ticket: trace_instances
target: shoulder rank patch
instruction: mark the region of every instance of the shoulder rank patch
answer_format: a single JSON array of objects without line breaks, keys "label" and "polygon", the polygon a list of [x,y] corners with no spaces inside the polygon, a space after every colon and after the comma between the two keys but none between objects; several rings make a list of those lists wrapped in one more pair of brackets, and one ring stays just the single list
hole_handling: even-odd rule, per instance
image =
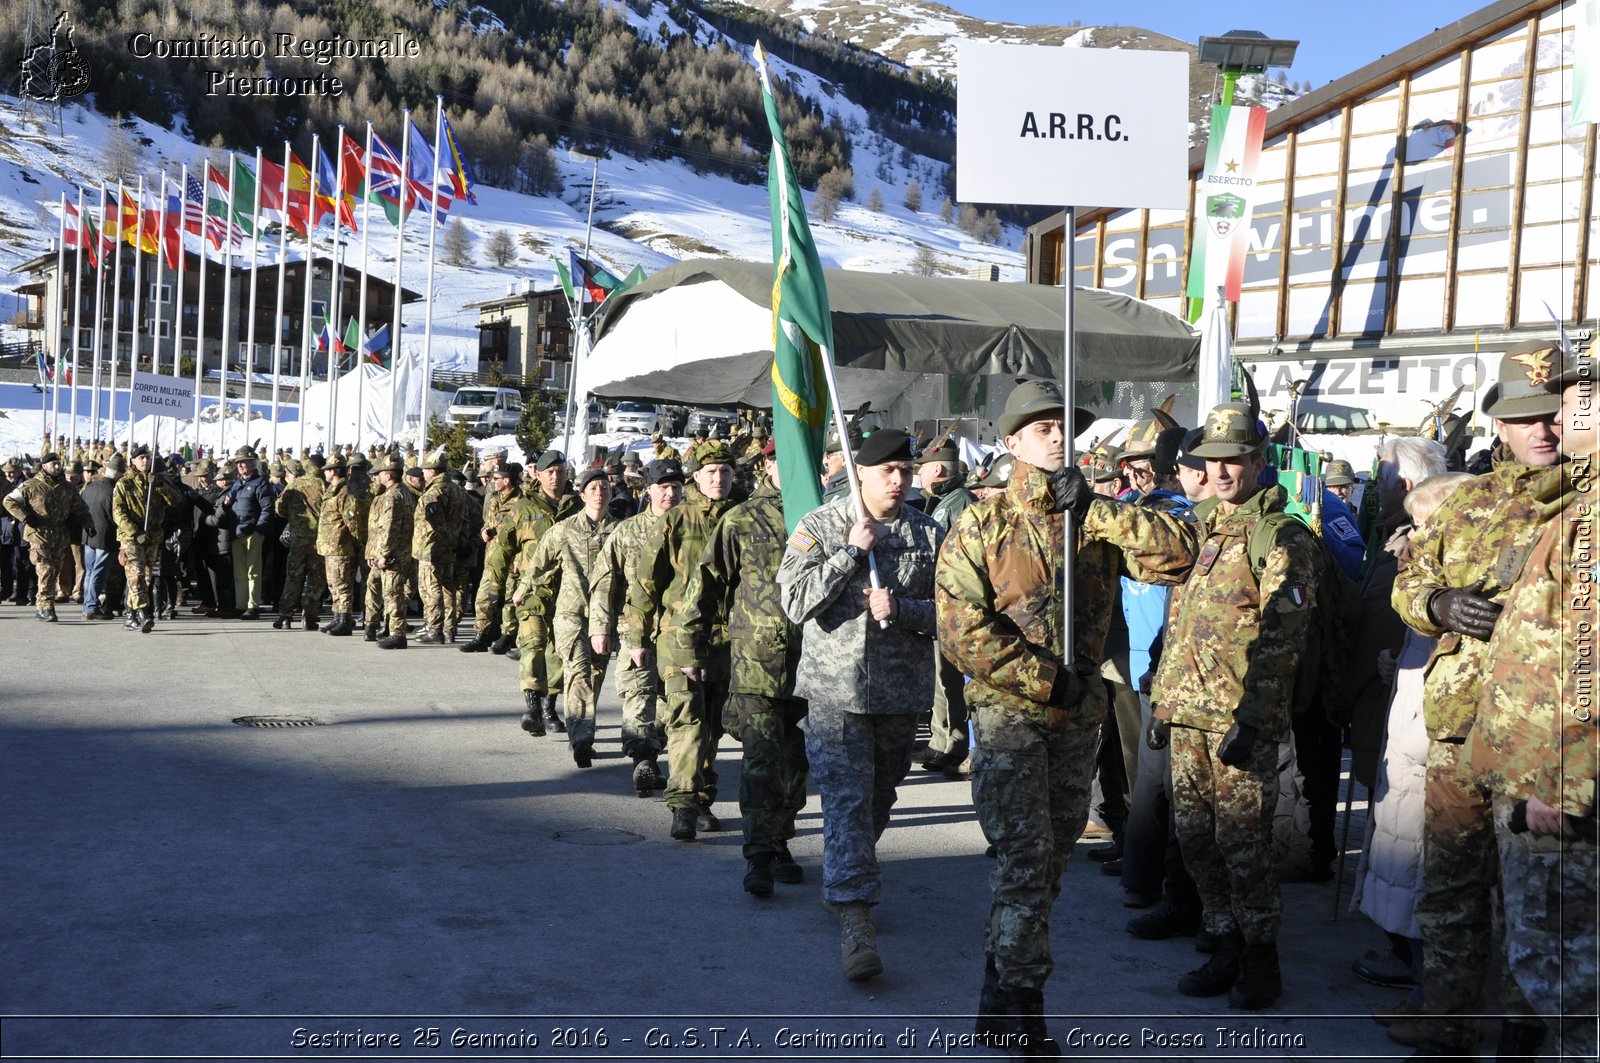
[{"label": "shoulder rank patch", "polygon": [[1359,533],[1349,520],[1341,516],[1328,522],[1327,527],[1340,539],[1348,542],[1361,539]]},{"label": "shoulder rank patch", "polygon": [[788,540],[788,545],[804,553],[810,553],[818,544],[818,540],[808,533],[802,530],[796,530]]}]

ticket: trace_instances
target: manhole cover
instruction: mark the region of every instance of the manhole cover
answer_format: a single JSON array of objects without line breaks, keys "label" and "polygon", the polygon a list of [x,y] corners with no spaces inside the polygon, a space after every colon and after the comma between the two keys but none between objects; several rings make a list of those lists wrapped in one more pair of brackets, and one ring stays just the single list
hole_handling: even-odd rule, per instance
[{"label": "manhole cover", "polygon": [[233,718],[232,722],[237,725],[249,727],[267,728],[305,727],[322,725],[322,721],[308,716],[278,715],[246,716]]},{"label": "manhole cover", "polygon": [[559,831],[555,832],[552,837],[555,841],[584,846],[617,846],[637,843],[644,840],[643,835],[615,828],[598,827]]}]

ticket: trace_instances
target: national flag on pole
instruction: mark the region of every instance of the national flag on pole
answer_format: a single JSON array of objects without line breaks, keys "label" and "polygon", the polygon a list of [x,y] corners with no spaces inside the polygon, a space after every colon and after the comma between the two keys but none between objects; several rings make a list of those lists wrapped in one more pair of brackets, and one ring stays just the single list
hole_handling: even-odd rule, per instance
[{"label": "national flag on pole", "polygon": [[768,171],[775,278],[771,298],[773,314],[773,435],[779,464],[785,523],[791,534],[804,514],[821,505],[820,469],[828,411],[824,356],[833,349],[830,305],[823,271],[809,228],[801,187],[795,176],[765,60],[765,54],[758,41],[755,50],[767,119],[773,142]]},{"label": "national flag on pole", "polygon": [[234,156],[232,170],[233,218],[239,225],[245,235],[254,235],[258,221],[250,215],[254,207],[256,191],[256,174],[241,156]]},{"label": "national flag on pole", "polygon": [[90,233],[86,232],[81,216],[74,203],[69,201],[64,201],[65,212],[64,247],[69,249],[78,248],[91,249],[91,238]]},{"label": "national flag on pole", "polygon": [[402,197],[404,201],[403,211],[407,213],[416,206],[416,195],[403,178],[399,154],[374,131],[372,138],[371,166],[369,176],[368,195],[383,209],[391,224],[399,226],[402,220]]},{"label": "national flag on pole", "polygon": [[632,271],[622,280],[622,290],[627,290],[645,281],[647,276],[641,265],[636,264]]},{"label": "national flag on pole", "polygon": [[340,149],[343,165],[343,184],[342,191],[348,196],[359,199],[364,193],[366,180],[366,170],[363,162],[364,152],[363,145],[352,138],[347,131],[341,131],[342,135]]},{"label": "national flag on pole", "polygon": [[436,207],[441,218],[447,213],[452,204],[452,194],[449,187],[434,188],[435,153],[431,144],[414,123],[410,123],[408,129],[409,144],[408,173],[408,184],[419,203],[429,210]]},{"label": "national flag on pole", "polygon": [[208,162],[206,166],[205,196],[206,204],[205,230],[207,238],[214,248],[220,249],[225,241],[235,245],[242,241],[243,230],[230,216],[228,176]]},{"label": "national flag on pole", "polygon": [[442,126],[443,146],[448,155],[448,165],[442,168],[444,174],[451,182],[453,196],[457,199],[464,199],[470,204],[476,205],[477,201],[473,190],[474,180],[469,167],[457,143],[447,116],[440,114]]},{"label": "national flag on pole", "polygon": [[1215,106],[1213,112],[1205,166],[1199,185],[1202,227],[1197,224],[1197,237],[1190,263],[1186,293],[1189,299],[1206,300],[1221,286],[1227,301],[1238,301],[1253,207],[1252,192],[1267,116],[1265,107]]},{"label": "national flag on pole", "polygon": [[205,235],[205,206],[204,185],[193,175],[189,175],[185,186],[182,209],[182,227],[184,231],[199,236]]},{"label": "national flag on pole", "polygon": [[314,337],[314,343],[316,351],[327,351],[330,349],[332,340],[332,331],[331,324],[325,321],[323,325],[316,333]]},{"label": "national flag on pole", "polygon": [[291,152],[287,178],[287,198],[283,195],[286,177],[284,166],[264,157],[261,164],[262,186],[262,214],[285,224],[299,233],[305,234],[310,200],[310,172]]},{"label": "national flag on pole", "polygon": [[358,320],[352,317],[348,322],[346,331],[343,337],[334,336],[334,348],[336,352],[342,354],[357,350],[361,346]]},{"label": "national flag on pole", "polygon": [[608,295],[627,286],[624,281],[602,266],[568,249],[568,262],[555,261],[563,289],[568,299],[582,306],[595,306],[603,302]]},{"label": "national flag on pole", "polygon": [[388,358],[382,357],[388,350],[390,345],[389,336],[389,325],[383,325],[362,343],[361,350],[368,360],[374,364],[387,368],[390,362]]},{"label": "national flag on pole", "polygon": [[1600,119],[1600,0],[1578,0],[1574,10],[1575,28],[1572,56],[1572,124],[1594,123]]},{"label": "national flag on pole", "polygon": [[343,192],[334,191],[339,182],[337,168],[326,153],[319,146],[317,164],[317,221],[337,207],[338,224],[343,224],[352,232],[358,231],[350,198]]},{"label": "national flag on pole", "polygon": [[[105,247],[105,239],[96,224],[95,217],[93,211],[88,211],[83,218],[83,224],[85,231],[85,240],[84,247],[92,269],[98,270],[100,263],[100,256]],[[100,212],[103,218],[106,203],[104,190],[102,188]]]}]

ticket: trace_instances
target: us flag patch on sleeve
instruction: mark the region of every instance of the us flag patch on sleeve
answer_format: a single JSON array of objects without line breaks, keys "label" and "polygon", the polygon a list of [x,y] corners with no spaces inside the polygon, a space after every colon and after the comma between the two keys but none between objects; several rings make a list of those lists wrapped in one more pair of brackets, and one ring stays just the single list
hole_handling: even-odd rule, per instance
[{"label": "us flag patch on sleeve", "polygon": [[803,530],[796,530],[788,541],[788,545],[804,553],[808,553],[818,545],[817,539]]}]

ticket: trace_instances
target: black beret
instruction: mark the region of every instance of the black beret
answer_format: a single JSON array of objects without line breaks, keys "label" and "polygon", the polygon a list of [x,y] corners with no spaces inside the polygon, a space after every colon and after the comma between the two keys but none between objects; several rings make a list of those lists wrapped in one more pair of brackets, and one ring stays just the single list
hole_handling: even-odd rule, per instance
[{"label": "black beret", "polygon": [[565,463],[565,456],[559,451],[551,449],[544,452],[538,459],[536,465],[537,471],[544,471],[548,469]]},{"label": "black beret", "polygon": [[684,473],[681,465],[678,461],[671,459],[659,459],[648,464],[647,471],[647,479],[649,484],[653,485],[668,482],[675,482],[680,484],[684,483]]},{"label": "black beret", "polygon": [[855,456],[857,465],[873,466],[900,461],[912,461],[915,457],[912,438],[901,429],[886,429],[870,434],[861,445]]},{"label": "black beret", "polygon": [[589,484],[597,480],[605,481],[607,474],[603,468],[591,468],[584,471],[578,480],[577,485],[578,492],[581,493],[586,489]]}]

